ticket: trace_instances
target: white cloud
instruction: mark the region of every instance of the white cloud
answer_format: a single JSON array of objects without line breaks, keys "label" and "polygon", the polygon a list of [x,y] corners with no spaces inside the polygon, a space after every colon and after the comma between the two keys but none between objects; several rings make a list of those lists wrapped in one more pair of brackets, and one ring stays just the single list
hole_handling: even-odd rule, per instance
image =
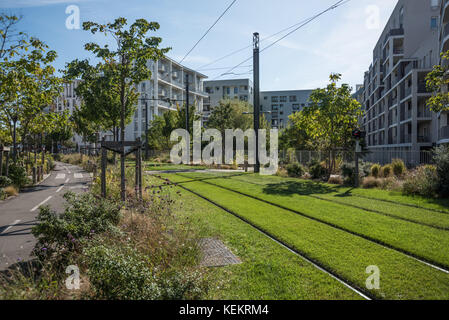
[{"label": "white cloud", "polygon": [[34,7],[50,5],[61,4],[67,3],[68,4],[73,4],[85,1],[87,0],[3,0],[0,4],[0,8],[15,8]]}]

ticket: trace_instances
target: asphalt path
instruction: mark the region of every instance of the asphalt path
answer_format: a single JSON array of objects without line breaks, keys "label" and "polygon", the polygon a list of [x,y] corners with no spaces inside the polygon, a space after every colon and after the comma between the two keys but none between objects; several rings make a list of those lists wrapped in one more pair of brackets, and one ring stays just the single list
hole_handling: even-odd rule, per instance
[{"label": "asphalt path", "polygon": [[62,196],[69,191],[77,193],[86,191],[91,180],[91,174],[85,171],[80,167],[57,162],[55,168],[47,178],[39,185],[22,191],[17,197],[0,202],[0,270],[8,269],[11,265],[30,260],[32,249],[37,241],[31,233],[31,229],[36,224],[40,206],[47,205],[57,212],[62,213],[66,203]]}]

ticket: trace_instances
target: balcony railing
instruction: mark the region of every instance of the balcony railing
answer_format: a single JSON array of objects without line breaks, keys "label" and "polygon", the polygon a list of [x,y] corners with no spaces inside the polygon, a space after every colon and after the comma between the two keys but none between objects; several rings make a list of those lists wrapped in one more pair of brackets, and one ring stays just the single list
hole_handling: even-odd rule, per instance
[{"label": "balcony railing", "polygon": [[412,113],[411,110],[401,110],[400,117],[401,121],[404,121],[410,119],[412,117]]},{"label": "balcony railing", "polygon": [[418,85],[418,93],[432,93],[427,90],[427,88],[426,83],[424,82],[420,82]]},{"label": "balcony railing", "polygon": [[391,36],[397,36],[404,35],[404,29],[402,28],[399,28],[395,29],[391,29],[388,34],[387,34],[385,38],[384,43],[385,44]]},{"label": "balcony railing", "polygon": [[432,112],[430,110],[426,109],[418,109],[418,118],[431,118],[432,116]]},{"label": "balcony railing", "polygon": [[417,142],[420,143],[430,143],[431,141],[431,140],[430,136],[418,136],[417,138]]},{"label": "balcony railing", "polygon": [[440,129],[440,139],[449,139],[449,126],[445,126]]},{"label": "balcony railing", "polygon": [[404,49],[402,48],[394,48],[393,50],[393,54],[397,55],[401,55],[404,54]]},{"label": "balcony railing", "polygon": [[404,135],[403,135],[401,139],[401,143],[411,143],[411,136],[410,134],[406,134]]},{"label": "balcony railing", "polygon": [[449,34],[449,24],[448,22],[445,26],[444,24],[443,31],[443,37],[447,37]]}]

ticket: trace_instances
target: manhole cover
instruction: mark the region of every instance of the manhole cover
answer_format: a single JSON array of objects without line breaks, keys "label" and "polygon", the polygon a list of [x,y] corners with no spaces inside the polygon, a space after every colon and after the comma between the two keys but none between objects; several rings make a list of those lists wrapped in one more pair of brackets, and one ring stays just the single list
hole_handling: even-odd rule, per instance
[{"label": "manhole cover", "polygon": [[199,245],[202,251],[203,257],[200,266],[205,267],[219,267],[241,263],[240,259],[231,252],[220,240],[209,238],[205,239],[200,239]]}]

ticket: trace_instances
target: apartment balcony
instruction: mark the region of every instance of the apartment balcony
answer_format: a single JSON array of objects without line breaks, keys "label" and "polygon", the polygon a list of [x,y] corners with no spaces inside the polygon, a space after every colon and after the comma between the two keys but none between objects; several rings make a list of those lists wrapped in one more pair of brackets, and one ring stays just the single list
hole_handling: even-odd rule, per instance
[{"label": "apartment balcony", "polygon": [[407,143],[411,143],[412,139],[411,140],[411,136],[410,134],[406,134],[401,137],[401,142],[402,144]]},{"label": "apartment balcony", "polygon": [[402,92],[402,97],[400,98],[404,99],[409,97],[410,95],[411,97],[412,91],[412,87],[409,87],[407,88],[403,90],[402,90],[401,94]]},{"label": "apartment balcony", "polygon": [[160,89],[158,93],[160,97],[165,98],[167,97],[167,90],[165,89]]},{"label": "apartment balcony", "polygon": [[423,94],[430,94],[432,93],[427,90],[426,82],[425,84],[425,82],[422,82],[418,83],[418,93]]},{"label": "apartment balcony", "polygon": [[391,37],[404,36],[404,29],[402,28],[398,28],[396,29],[391,29],[387,35],[385,36],[384,45],[385,45],[390,38]]},{"label": "apartment balcony", "polygon": [[432,112],[429,110],[425,108],[420,108],[422,109],[418,109],[418,118],[421,119],[425,119],[427,120],[432,119]]},{"label": "apartment balcony", "polygon": [[449,22],[449,0],[443,0],[441,14],[442,19],[443,23],[445,23]]},{"label": "apartment balcony", "polygon": [[431,143],[431,137],[429,136],[418,136],[417,138],[417,142],[420,143]]},{"label": "apartment balcony", "polygon": [[439,134],[440,132],[439,136],[440,141],[441,140],[445,139],[449,139],[449,126],[445,126],[441,128]]},{"label": "apartment balcony", "polygon": [[393,54],[396,55],[403,55],[404,53],[404,49],[402,48],[394,48],[393,50]]},{"label": "apartment balcony", "polygon": [[397,144],[397,137],[389,137],[388,140],[388,144],[392,145],[393,144]]},{"label": "apartment balcony", "polygon": [[401,110],[400,115],[400,121],[406,121],[411,119],[412,118],[412,114],[411,109],[407,109],[409,110]]},{"label": "apartment balcony", "polygon": [[158,67],[158,71],[162,73],[168,72],[166,71],[168,70],[167,66],[161,63],[160,63]]}]

